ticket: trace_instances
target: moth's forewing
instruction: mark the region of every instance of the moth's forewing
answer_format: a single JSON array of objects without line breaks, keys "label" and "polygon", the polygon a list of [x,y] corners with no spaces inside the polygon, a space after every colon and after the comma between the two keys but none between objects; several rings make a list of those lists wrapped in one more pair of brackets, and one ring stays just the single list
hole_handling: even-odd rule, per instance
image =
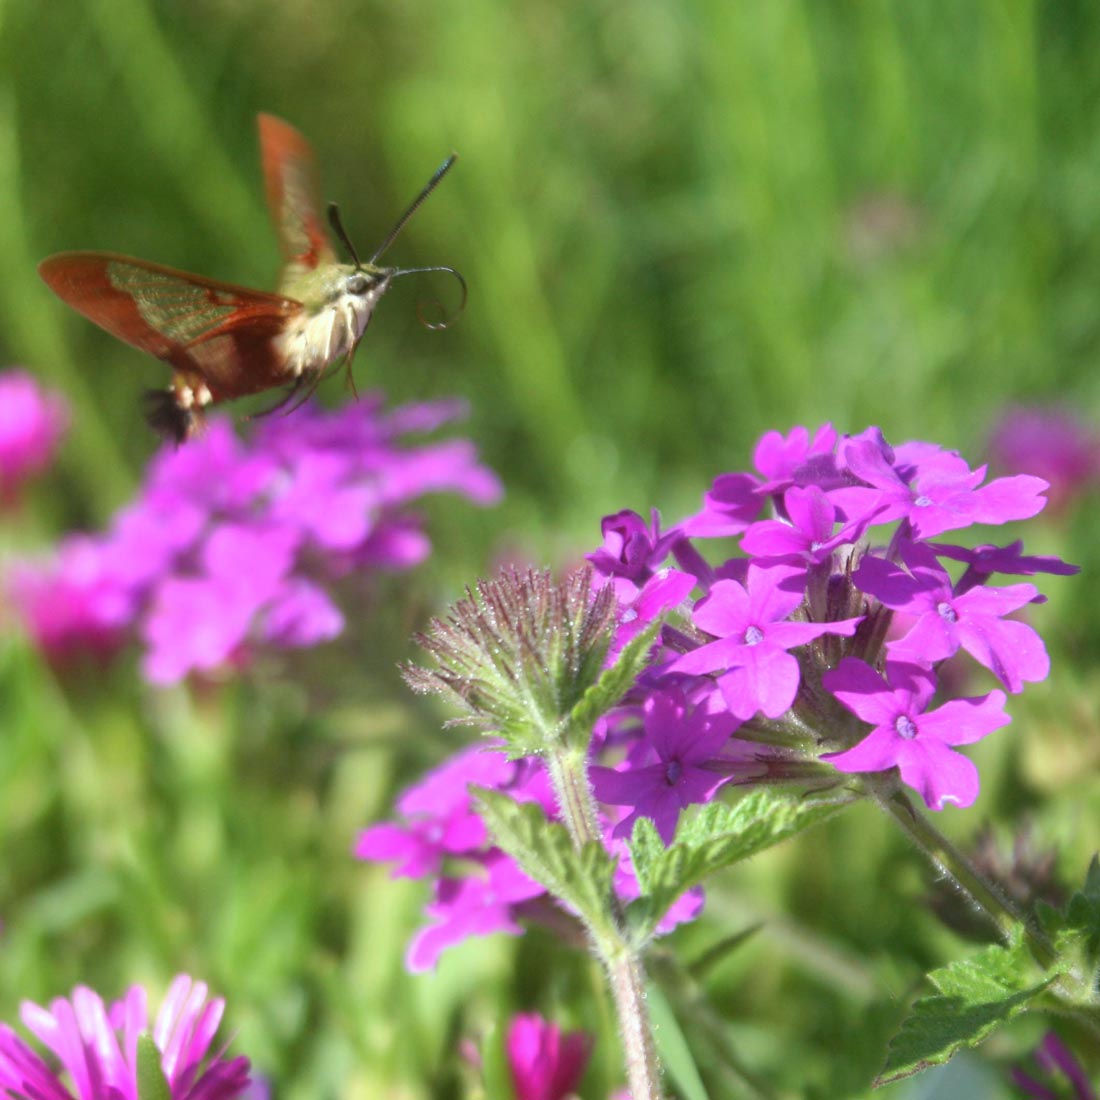
[{"label": "moth's forewing", "polygon": [[320,212],[318,178],[311,146],[299,131],[281,119],[269,114],[260,114],[258,119],[263,169],[267,199],[289,275],[315,269],[320,265],[334,263],[337,259],[330,244]]},{"label": "moth's forewing", "polygon": [[129,257],[99,252],[64,252],[48,258],[38,266],[42,278],[60,298],[112,335],[169,363],[193,385],[204,381],[214,402],[257,392],[286,381],[285,356],[278,341],[289,321],[301,314],[301,303],[288,298],[230,284]]}]

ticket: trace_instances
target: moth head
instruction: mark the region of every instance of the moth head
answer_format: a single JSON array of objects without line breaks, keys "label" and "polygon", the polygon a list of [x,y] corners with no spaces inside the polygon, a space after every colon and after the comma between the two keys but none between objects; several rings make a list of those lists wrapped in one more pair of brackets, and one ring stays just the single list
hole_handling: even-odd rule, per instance
[{"label": "moth head", "polygon": [[359,297],[364,297],[383,288],[392,276],[393,272],[389,269],[374,269],[358,267],[346,276],[343,289],[346,294]]}]

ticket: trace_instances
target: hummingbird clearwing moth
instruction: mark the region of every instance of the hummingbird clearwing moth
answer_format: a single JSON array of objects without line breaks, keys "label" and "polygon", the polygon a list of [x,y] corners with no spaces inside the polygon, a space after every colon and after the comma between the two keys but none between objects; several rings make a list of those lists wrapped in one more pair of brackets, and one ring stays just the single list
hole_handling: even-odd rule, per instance
[{"label": "hummingbird clearwing moth", "polygon": [[142,260],[107,252],[75,251],[51,255],[38,266],[42,278],[60,298],[110,334],[170,364],[173,374],[171,386],[148,394],[147,420],[158,432],[180,444],[201,429],[204,410],[211,405],[282,386],[289,388],[273,412],[297,397],[305,401],[330,365],[343,358],[350,376],[351,360],[378,302],[396,277],[439,270],[456,276],[462,289],[460,311],[466,300],[466,283],[454,267],[436,266],[405,269],[379,266],[378,261],[456,160],[454,153],[444,161],[369,259],[361,262],[341,223],[335,203],[328,206],[329,222],[353,262],[339,263],[319,213],[315,165],[311,147],[298,130],[276,116],[261,114],[258,120],[266,194],[285,262],[276,292],[270,293],[227,283]]}]

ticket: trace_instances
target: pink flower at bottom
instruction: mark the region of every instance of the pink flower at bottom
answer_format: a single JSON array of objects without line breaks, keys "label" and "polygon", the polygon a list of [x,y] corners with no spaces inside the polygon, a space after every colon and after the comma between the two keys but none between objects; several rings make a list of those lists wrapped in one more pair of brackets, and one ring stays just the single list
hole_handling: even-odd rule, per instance
[{"label": "pink flower at bottom", "polygon": [[506,1038],[506,1051],[515,1092],[515,1100],[562,1100],[575,1091],[582,1077],[591,1053],[592,1041],[588,1034],[582,1031],[563,1033],[559,1027],[536,1014],[520,1014],[511,1019]]},{"label": "pink flower at bottom", "polygon": [[138,1100],[137,1055],[139,1037],[149,1032],[160,1054],[161,1067],[172,1100],[232,1100],[249,1086],[249,1061],[241,1056],[226,1060],[222,1048],[211,1049],[225,1007],[222,998],[207,1000],[207,986],[181,974],[174,979],[151,1028],[144,987],[133,985],[122,1000],[108,1009],[99,995],[84,986],[77,987],[69,998],[56,998],[47,1008],[25,1001],[20,1012],[25,1027],[58,1059],[59,1069],[48,1064],[8,1026],[0,1024],[0,1094],[13,1100]]}]

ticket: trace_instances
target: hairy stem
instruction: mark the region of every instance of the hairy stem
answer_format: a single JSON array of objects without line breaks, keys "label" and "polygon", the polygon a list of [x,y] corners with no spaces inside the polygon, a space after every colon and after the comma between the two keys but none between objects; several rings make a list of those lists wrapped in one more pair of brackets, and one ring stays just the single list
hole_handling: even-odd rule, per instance
[{"label": "hairy stem", "polygon": [[929,860],[952,879],[996,928],[1001,939],[1007,941],[1015,928],[1022,927],[1032,954],[1041,967],[1049,967],[1057,958],[1057,952],[1033,920],[976,869],[969,859],[939,831],[902,791],[895,791],[887,796],[877,798],[879,804]]},{"label": "hairy stem", "polygon": [[[608,900],[610,934],[589,929],[608,978],[620,1031],[631,1100],[662,1100],[661,1074],[646,997],[646,975],[640,955],[625,933],[617,900],[612,895]],[[585,752],[563,746],[551,752],[547,759],[548,769],[562,818],[577,848],[591,841],[602,842],[595,801],[587,774]]]}]

